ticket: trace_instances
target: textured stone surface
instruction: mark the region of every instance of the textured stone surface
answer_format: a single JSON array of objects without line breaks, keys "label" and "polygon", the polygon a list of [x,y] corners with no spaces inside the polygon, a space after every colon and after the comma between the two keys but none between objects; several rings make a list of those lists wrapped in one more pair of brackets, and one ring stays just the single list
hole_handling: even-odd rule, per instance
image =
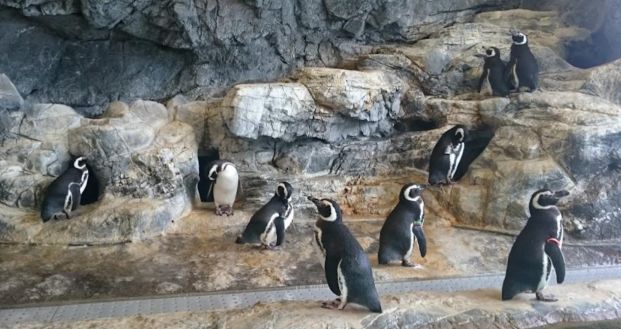
[{"label": "textured stone surface", "polygon": [[4,74],[0,74],[0,110],[16,110],[20,108],[23,104],[23,99],[13,84],[8,77]]},{"label": "textured stone surface", "polygon": [[[195,210],[186,217],[176,220],[165,235],[139,242],[140,230],[130,230],[131,225],[139,224],[140,216],[156,216],[160,211],[146,209],[145,204],[156,206],[151,200],[114,199],[109,206],[93,210],[106,216],[106,221],[89,221],[89,241],[105,237],[106,226],[120,225],[119,235],[132,239],[133,243],[88,247],[70,247],[59,245],[4,245],[0,252],[0,304],[30,303],[34,302],[160,295],[175,293],[201,293],[218,290],[242,290],[308,284],[325,284],[324,276],[316,249],[311,247],[313,236],[313,225],[318,215],[301,210],[295,201],[296,213],[291,227],[287,230],[285,244],[278,251],[264,251],[255,246],[234,244],[235,239],[243,230],[255,208],[236,210],[234,216],[226,218],[215,216],[210,209]],[[368,255],[377,281],[433,278],[503,272],[513,237],[486,232],[451,228],[444,214],[437,214],[432,203],[426,213],[425,230],[428,242],[428,252],[424,259],[415,248],[411,261],[421,265],[415,269],[398,266],[384,266],[377,263],[379,233],[386,213],[366,217],[345,215],[344,220]],[[621,247],[618,242],[583,244],[567,238],[563,247],[568,266],[572,268],[608,264],[621,264]],[[41,242],[44,238],[63,237],[77,244],[84,235],[77,225],[85,224],[65,220],[31,233]],[[32,292],[31,288],[45,285],[50,281],[68,282],[67,287],[62,293]],[[141,214],[130,214],[131,209],[143,209]],[[430,195],[424,193],[425,201],[431,201]],[[393,207],[396,200],[384,201]],[[172,207],[177,203],[167,203],[165,207]]]},{"label": "textured stone surface", "polygon": [[[55,244],[94,244],[123,242],[144,239],[161,233],[177,219],[188,213],[191,207],[198,175],[197,145],[192,127],[180,121],[173,120],[174,114],[157,102],[137,100],[130,105],[120,102],[111,103],[102,119],[86,119],[68,106],[55,104],[26,104],[18,111],[4,112],[3,121],[6,125],[0,146],[0,208],[0,241]],[[99,202],[79,209],[70,220],[43,224],[39,217],[39,206],[48,185],[69,166],[72,156],[85,156],[90,166],[91,180],[100,183],[95,188],[94,201],[102,197]]]},{"label": "textured stone surface", "polygon": [[[52,328],[58,329],[65,328],[77,329],[98,327],[115,328],[199,328],[206,327],[257,328],[257,323],[262,328],[342,328],[363,328],[368,329],[397,327],[419,329],[439,329],[444,328],[467,329],[500,328],[511,329],[530,328],[564,322],[593,321],[611,319],[615,319],[621,306],[620,297],[619,280],[596,282],[588,285],[568,285],[551,289],[561,300],[556,303],[544,304],[525,298],[501,303],[498,299],[498,292],[494,290],[481,290],[468,292],[446,293],[421,292],[382,297],[383,314],[369,314],[366,310],[352,306],[342,312],[320,308],[318,302],[296,302],[262,303],[243,310],[236,310],[145,315],[71,322],[43,323],[34,322],[19,324],[14,328],[25,329]],[[602,328],[617,328],[613,325]]]}]

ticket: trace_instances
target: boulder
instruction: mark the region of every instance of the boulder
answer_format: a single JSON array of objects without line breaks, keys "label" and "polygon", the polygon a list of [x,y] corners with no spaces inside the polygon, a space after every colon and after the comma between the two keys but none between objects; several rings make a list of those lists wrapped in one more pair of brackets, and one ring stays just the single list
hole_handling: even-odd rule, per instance
[{"label": "boulder", "polygon": [[18,91],[8,77],[4,74],[0,74],[0,110],[17,110],[22,106],[24,101]]}]

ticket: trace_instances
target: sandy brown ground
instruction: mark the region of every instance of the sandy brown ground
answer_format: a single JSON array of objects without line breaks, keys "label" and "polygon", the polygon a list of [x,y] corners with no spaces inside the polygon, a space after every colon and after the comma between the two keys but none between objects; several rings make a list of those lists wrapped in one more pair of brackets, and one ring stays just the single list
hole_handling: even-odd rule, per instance
[{"label": "sandy brown ground", "polygon": [[[278,251],[264,251],[252,246],[234,244],[235,238],[243,229],[251,213],[237,210],[234,217],[216,217],[210,210],[196,210],[187,217],[179,220],[168,234],[155,239],[119,245],[82,247],[7,245],[0,246],[0,305],[10,305],[38,302],[159,295],[222,290],[240,290],[252,288],[325,283],[324,274],[315,250],[312,246],[313,217],[299,213],[288,231],[285,245]],[[415,248],[412,260],[420,265],[417,269],[398,266],[382,266],[377,264],[378,240],[383,218],[365,218],[345,217],[346,223],[368,253],[374,268],[376,280],[383,281],[412,278],[428,278],[504,271],[506,256],[513,240],[510,236],[452,228],[448,223],[430,215],[426,220],[426,231],[428,242],[428,255],[423,259]],[[606,244],[599,246],[581,247],[565,245],[564,249],[569,267],[621,263],[621,246],[617,244]]]}]

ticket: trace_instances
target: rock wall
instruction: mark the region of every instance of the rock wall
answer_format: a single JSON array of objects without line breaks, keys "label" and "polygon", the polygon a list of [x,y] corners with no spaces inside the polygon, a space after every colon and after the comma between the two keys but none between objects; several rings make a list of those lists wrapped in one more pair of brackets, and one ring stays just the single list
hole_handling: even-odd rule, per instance
[{"label": "rock wall", "polygon": [[[394,204],[401,184],[411,181],[425,182],[429,154],[439,136],[456,123],[494,129],[495,137],[462,180],[451,187],[432,189],[424,194],[429,211],[456,224],[515,231],[524,225],[528,200],[533,191],[542,187],[571,189],[572,195],[563,207],[566,228],[573,237],[589,239],[611,239],[621,235],[618,177],[621,159],[615,147],[621,133],[619,82],[621,60],[583,71],[564,61],[566,44],[590,39],[591,29],[566,24],[560,12],[517,10],[485,12],[443,28],[436,27],[442,19],[469,16],[474,9],[427,17],[425,38],[413,44],[400,42],[366,47],[363,53],[350,55],[341,68],[302,67],[274,82],[236,84],[221,97],[196,100],[189,96],[175,96],[164,105],[151,101],[113,102],[99,119],[85,119],[68,106],[36,104],[28,95],[25,103],[9,82],[1,83],[0,104],[6,104],[0,120],[4,127],[0,181],[4,218],[0,218],[3,240],[60,243],[101,243],[138,239],[162,232],[191,207],[198,171],[198,157],[219,157],[233,161],[242,174],[247,208],[253,208],[271,197],[276,180],[288,180],[296,187],[295,204],[300,209],[307,207],[306,194],[336,198],[347,213],[384,216]],[[475,55],[485,46],[498,46],[505,60],[511,43],[506,33],[512,26],[528,33],[532,49],[541,66],[541,90],[498,98],[473,92],[483,63]],[[30,211],[37,208],[44,186],[65,167],[70,155],[85,155],[103,186],[103,201],[86,209],[82,219],[55,223],[52,230],[42,228]],[[415,36],[418,32],[405,29],[400,23],[377,29],[369,21],[378,14],[376,6],[362,4],[356,9],[323,1],[331,14],[328,21],[344,21],[339,33],[362,15],[367,23],[360,38]],[[137,34],[137,29],[127,18],[150,13],[147,1],[140,11],[105,12],[84,2],[78,7],[97,24]],[[235,4],[262,18],[286,10],[285,2],[255,3]],[[212,34],[192,34],[181,28],[179,40],[162,38],[180,49],[209,37],[217,39],[219,28]],[[181,26],[209,26],[209,20],[190,24]],[[49,9],[34,5],[34,14]],[[232,2],[217,10],[231,10]],[[62,10],[78,10],[66,3]],[[395,15],[403,20],[415,18],[405,15]],[[260,45],[254,55],[262,58]]]},{"label": "rock wall", "polygon": [[0,40],[0,71],[10,76],[22,95],[34,102],[62,103],[74,107],[78,112],[90,115],[101,114],[107,103],[115,100],[132,101],[138,98],[163,100],[182,93],[193,99],[222,93],[232,85],[238,82],[276,79],[299,67],[308,66],[334,66],[366,50],[365,44],[392,41],[412,42],[426,36],[437,28],[467,19],[481,10],[511,8],[517,1],[481,0],[435,1],[400,0],[396,1],[375,1],[272,0],[268,1],[241,0],[225,1],[212,0],[156,1],[151,0],[110,2],[69,0],[29,1],[0,0],[0,29],[4,32]]}]

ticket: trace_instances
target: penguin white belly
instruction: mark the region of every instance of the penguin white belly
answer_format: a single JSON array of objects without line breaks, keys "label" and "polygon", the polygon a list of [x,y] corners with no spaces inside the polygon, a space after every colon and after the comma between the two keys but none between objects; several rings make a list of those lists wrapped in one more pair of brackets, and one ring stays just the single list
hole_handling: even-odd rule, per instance
[{"label": "penguin white belly", "polygon": [[81,195],[84,191],[87,185],[89,177],[89,172],[88,170],[84,170],[81,177],[80,188],[80,193]]},{"label": "penguin white belly", "polygon": [[344,276],[341,268],[342,260],[340,260],[337,267],[337,276],[339,289],[341,293],[341,299],[340,303],[339,308],[340,309],[344,308],[347,303],[348,291],[347,284],[345,276]]},{"label": "penguin white belly", "polygon": [[325,264],[326,252],[321,243],[322,234],[321,229],[315,226],[314,230],[315,242],[313,245],[317,250],[317,254],[319,259],[320,265],[321,263],[322,268],[325,268]]},{"label": "penguin white belly", "polygon": [[409,260],[412,254],[413,247],[414,241],[413,226],[414,224],[412,223],[409,230],[410,236],[409,248],[404,256],[403,260]]},{"label": "penguin white belly", "polygon": [[464,151],[464,145],[463,143],[459,143],[452,151],[450,155],[449,156],[450,163],[449,170],[447,177],[450,180],[452,180],[455,174]]},{"label": "penguin white belly", "polygon": [[486,87],[490,95],[493,95],[493,92],[491,84],[490,79],[491,70],[488,69],[487,71],[486,82],[487,86]]},{"label": "penguin white belly", "polygon": [[269,245],[274,244],[277,240],[276,232],[276,228],[274,224],[274,220],[279,217],[279,213],[274,213],[271,217],[265,228],[265,231],[260,235],[260,239],[263,245]]},{"label": "penguin white belly", "polygon": [[235,200],[237,192],[238,184],[239,180],[238,175],[235,169],[229,166],[219,173],[216,179],[213,192],[214,200],[216,206],[221,205],[228,205],[232,206]]},{"label": "penguin white belly", "polygon": [[543,265],[542,274],[539,282],[536,289],[536,292],[542,290],[547,286],[549,277],[548,277],[547,273],[547,269],[549,260],[547,255],[543,254]]}]

